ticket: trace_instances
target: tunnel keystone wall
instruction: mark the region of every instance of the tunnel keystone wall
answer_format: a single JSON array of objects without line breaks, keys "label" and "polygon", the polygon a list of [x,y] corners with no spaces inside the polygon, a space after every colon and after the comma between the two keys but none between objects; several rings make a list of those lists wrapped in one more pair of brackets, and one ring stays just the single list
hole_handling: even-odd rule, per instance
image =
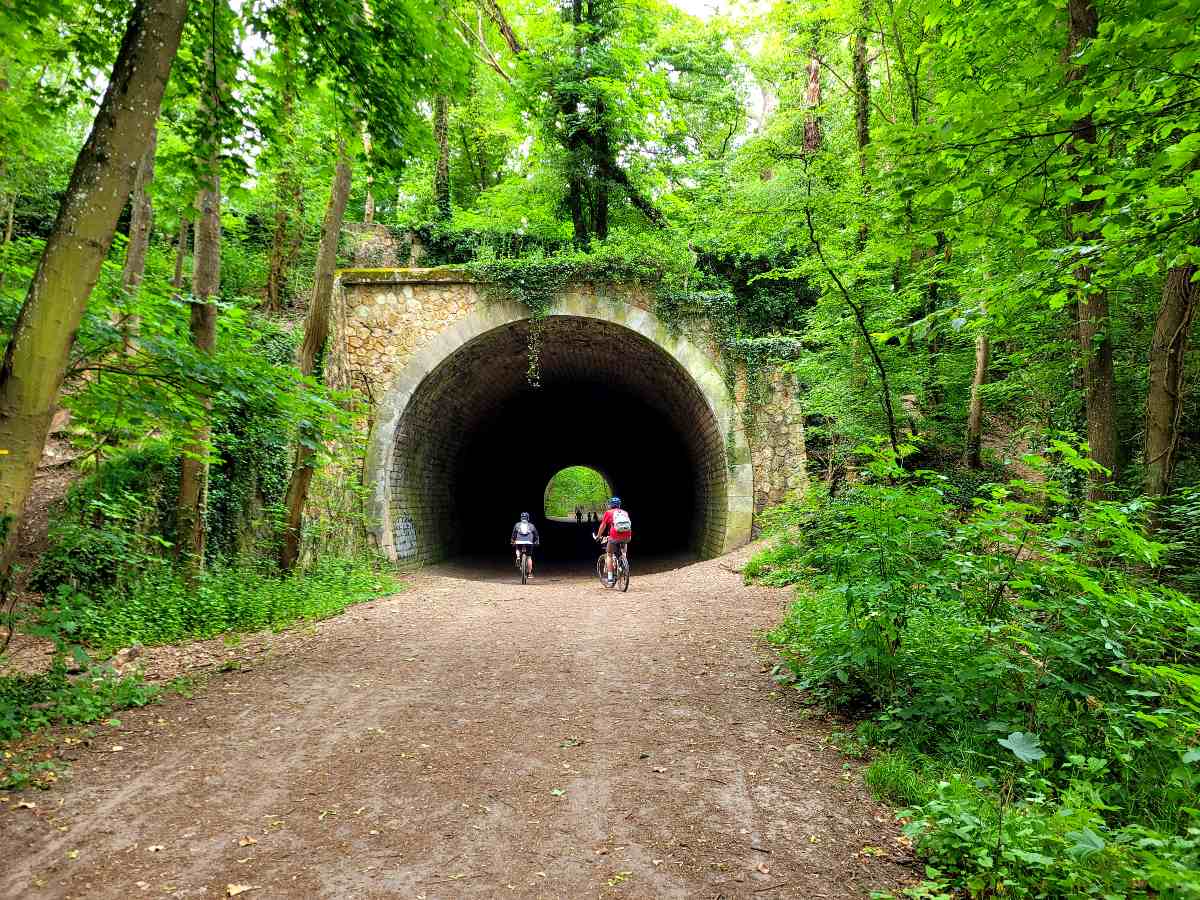
[{"label": "tunnel keystone wall", "polygon": [[[485,288],[460,271],[448,269],[350,269],[338,273],[327,376],[332,386],[357,391],[373,408],[366,471],[372,529],[382,550],[391,558],[417,563],[433,562],[453,551],[447,535],[419,522],[447,499],[436,478],[413,471],[415,455],[396,448],[417,446],[420,463],[439,452],[435,438],[413,433],[412,409],[426,400],[432,386],[460,373],[465,384],[470,368],[484,362],[472,356],[471,347],[530,320],[527,307],[489,299]],[[723,470],[704,475],[722,495],[705,500],[712,508],[694,545],[701,556],[713,556],[746,543],[752,536],[754,514],[806,485],[803,416],[794,382],[780,373],[770,373],[749,416],[745,372],[730,379],[716,344],[702,326],[671,330],[653,314],[653,295],[638,285],[579,284],[566,288],[553,304],[547,321],[548,335],[570,346],[575,357],[586,357],[590,319],[611,338],[612,328],[628,335],[627,347],[668,360],[699,401],[687,420],[717,432],[724,454],[705,465]],[[441,387],[447,416],[460,398]],[[560,361],[559,365],[586,365],[586,359]]]}]

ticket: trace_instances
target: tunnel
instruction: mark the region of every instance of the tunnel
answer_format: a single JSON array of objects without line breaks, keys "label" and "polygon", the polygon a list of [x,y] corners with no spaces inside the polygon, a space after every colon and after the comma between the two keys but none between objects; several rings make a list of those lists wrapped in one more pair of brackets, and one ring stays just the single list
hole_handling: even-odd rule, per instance
[{"label": "tunnel", "polygon": [[[387,519],[396,558],[424,564],[456,557],[494,557],[506,553],[513,523],[521,512],[530,512],[543,534],[541,556],[546,559],[580,559],[597,553],[585,527],[545,520],[544,493],[551,478],[564,467],[581,464],[601,472],[632,517],[637,558],[708,558],[721,552],[726,543],[730,470],[725,431],[703,390],[680,362],[648,337],[617,323],[582,316],[552,315],[535,324],[525,317],[476,334],[444,357],[407,392],[397,416],[386,464]],[[529,375],[536,356],[535,377]]]}]

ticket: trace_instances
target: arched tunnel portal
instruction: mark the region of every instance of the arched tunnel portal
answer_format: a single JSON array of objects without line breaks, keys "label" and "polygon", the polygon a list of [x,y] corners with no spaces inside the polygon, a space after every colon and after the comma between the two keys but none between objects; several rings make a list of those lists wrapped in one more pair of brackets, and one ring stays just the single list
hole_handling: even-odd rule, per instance
[{"label": "arched tunnel portal", "polygon": [[[544,489],[554,474],[567,465],[585,465],[602,472],[633,517],[638,556],[711,557],[749,540],[752,503],[752,469],[734,402],[711,361],[686,339],[671,334],[649,313],[620,302],[594,299],[583,308],[564,300],[535,327],[524,308],[489,303],[447,329],[409,361],[380,406],[368,460],[376,534],[383,549],[395,560],[426,563],[461,555],[498,555],[505,550],[511,525],[521,511],[529,511],[543,530],[543,557],[594,555],[585,531],[542,519]],[[540,329],[537,387],[529,379],[531,328]]]}]

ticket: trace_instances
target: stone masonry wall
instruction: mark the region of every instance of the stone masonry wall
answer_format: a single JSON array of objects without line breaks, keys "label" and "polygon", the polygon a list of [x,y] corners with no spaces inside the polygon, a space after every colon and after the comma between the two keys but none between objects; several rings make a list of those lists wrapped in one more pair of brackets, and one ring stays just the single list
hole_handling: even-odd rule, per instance
[{"label": "stone masonry wall", "polygon": [[[335,387],[355,390],[372,402],[378,402],[413,356],[488,301],[484,287],[474,283],[462,272],[449,269],[351,269],[340,272],[335,287],[335,310],[327,377]],[[767,384],[751,415],[746,415],[747,394],[744,375],[738,378],[734,394],[744,422],[750,423],[746,434],[754,470],[754,509],[756,513],[807,485],[803,414],[797,387],[782,373],[766,372]],[[653,312],[653,297],[640,286],[578,285],[570,287],[570,293],[616,300]],[[710,335],[693,331],[688,335],[697,346],[707,348],[716,370],[727,371]]]}]

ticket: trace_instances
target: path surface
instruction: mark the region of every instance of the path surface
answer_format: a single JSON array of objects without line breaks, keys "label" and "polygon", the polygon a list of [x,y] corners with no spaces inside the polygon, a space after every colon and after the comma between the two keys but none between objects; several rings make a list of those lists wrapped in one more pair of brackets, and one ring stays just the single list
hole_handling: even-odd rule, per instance
[{"label": "path surface", "polygon": [[405,594],[359,607],[314,629],[311,639],[242,671],[217,676],[191,700],[179,697],[127,714],[80,755],[69,782],[0,803],[0,897],[222,897],[231,885],[252,886],[251,900],[289,897],[804,898],[861,897],[909,877],[889,811],[873,803],[838,752],[823,747],[829,728],[774,694],[754,632],[776,621],[787,596],[782,591],[741,587],[728,558],[635,579],[628,595],[605,591],[591,578],[549,574],[522,588],[507,571],[490,578],[448,567],[419,575]]}]

